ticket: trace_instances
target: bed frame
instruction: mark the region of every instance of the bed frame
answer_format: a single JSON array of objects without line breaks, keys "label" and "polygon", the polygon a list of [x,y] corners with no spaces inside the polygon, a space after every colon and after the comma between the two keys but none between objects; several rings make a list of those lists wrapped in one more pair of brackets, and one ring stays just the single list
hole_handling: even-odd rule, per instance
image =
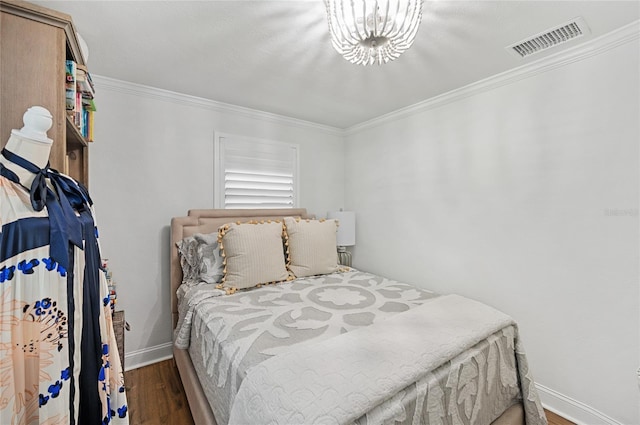
[{"label": "bed frame", "polygon": [[[178,316],[177,296],[176,292],[182,281],[182,273],[176,243],[184,238],[197,233],[213,233],[222,225],[230,222],[269,219],[281,219],[286,216],[298,216],[302,218],[312,218],[305,209],[255,209],[251,210],[233,209],[206,209],[204,210],[189,210],[187,217],[176,217],[171,220],[170,257],[172,329],[176,327]],[[187,350],[179,349],[174,346],[173,351],[174,358],[182,381],[193,418],[196,425],[217,425],[211,408],[202,388]]]},{"label": "bed frame", "polygon": [[[199,233],[213,233],[222,225],[230,222],[255,220],[280,219],[286,216],[298,216],[302,218],[313,218],[304,208],[297,209],[255,209],[251,210],[233,209],[199,209],[189,210],[186,217],[174,217],[171,221],[170,258],[172,329],[175,329],[178,319],[178,311],[176,291],[182,282],[182,273],[176,243],[186,237]],[[174,359],[180,375],[194,421],[196,425],[217,425],[208,401],[205,395],[187,350],[179,349],[174,346],[173,351]],[[507,410],[495,421],[490,425],[524,425],[524,413],[522,404],[518,403]]]}]

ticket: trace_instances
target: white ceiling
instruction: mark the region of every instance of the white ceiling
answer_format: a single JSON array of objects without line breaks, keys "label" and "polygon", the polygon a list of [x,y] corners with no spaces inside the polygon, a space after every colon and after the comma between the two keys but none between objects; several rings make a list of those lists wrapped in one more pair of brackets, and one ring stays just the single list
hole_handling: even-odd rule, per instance
[{"label": "white ceiling", "polygon": [[[640,5],[637,1],[424,1],[423,20],[413,47],[394,62],[366,67],[351,64],[338,55],[331,47],[324,4],[321,0],[311,1],[62,1],[48,0],[31,2],[70,14],[78,30],[89,46],[89,68],[92,74],[109,77],[342,128],[348,127],[522,65],[599,36],[639,19]],[[577,17],[584,18],[591,31],[589,35],[524,59],[508,54],[505,47]]]}]

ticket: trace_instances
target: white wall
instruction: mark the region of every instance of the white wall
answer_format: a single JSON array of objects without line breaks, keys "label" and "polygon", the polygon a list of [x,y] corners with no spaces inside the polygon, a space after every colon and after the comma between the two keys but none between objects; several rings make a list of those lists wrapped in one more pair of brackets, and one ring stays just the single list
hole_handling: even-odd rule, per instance
[{"label": "white wall", "polygon": [[320,216],[343,205],[358,212],[358,244],[354,250],[354,266],[443,292],[456,292],[485,301],[518,319],[531,364],[547,406],[584,423],[639,424],[636,370],[639,364],[638,173],[639,113],[638,40],[633,41],[534,75],[463,96],[456,96],[351,129],[346,137],[332,129],[103,78],[96,78],[99,90],[96,141],[91,147],[90,187],[98,215],[103,255],[108,258],[119,289],[119,307],[125,309],[133,331],[126,334],[127,368],[161,359],[171,353],[168,252],[170,218],[193,208],[208,208],[213,206],[213,131],[299,143],[301,147],[301,205]]},{"label": "white wall", "polygon": [[90,191],[96,207],[103,257],[109,258],[111,270],[118,285],[118,308],[124,309],[132,330],[126,334],[126,367],[130,368],[171,355],[171,321],[169,287],[169,225],[172,217],[186,215],[188,209],[213,207],[213,155],[214,131],[295,143],[300,145],[300,205],[322,217],[329,210],[343,207],[344,193],[343,135],[335,129],[217,103],[96,76],[98,111],[96,115],[95,143],[90,146]]},{"label": "white wall", "polygon": [[487,302],[517,319],[534,374],[546,405],[585,423],[639,424],[638,383],[635,372],[640,363],[639,348],[638,192],[639,188],[639,46],[637,32],[633,40],[557,67],[543,68],[536,74],[478,90],[466,90],[467,96],[451,96],[441,102],[375,121],[351,130],[346,143],[346,206],[357,212],[357,245],[354,250],[354,266],[446,293],[459,293]]}]

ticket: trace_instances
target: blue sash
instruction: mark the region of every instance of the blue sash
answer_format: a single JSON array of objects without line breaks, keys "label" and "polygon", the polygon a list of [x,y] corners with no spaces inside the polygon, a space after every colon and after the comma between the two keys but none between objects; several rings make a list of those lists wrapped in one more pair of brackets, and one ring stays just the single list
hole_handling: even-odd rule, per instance
[{"label": "blue sash", "polygon": [[[81,211],[90,207],[92,203],[87,190],[82,185],[50,168],[48,164],[42,169],[25,159],[3,148],[1,153],[6,159],[15,164],[36,175],[30,188],[24,188],[30,192],[31,205],[35,211],[41,211],[46,205],[50,223],[49,232],[50,257],[68,270],[69,262],[68,247],[70,243],[82,249],[82,225],[74,210]],[[0,164],[0,174],[14,182],[22,185],[15,173]],[[48,180],[55,191],[46,184]]]}]

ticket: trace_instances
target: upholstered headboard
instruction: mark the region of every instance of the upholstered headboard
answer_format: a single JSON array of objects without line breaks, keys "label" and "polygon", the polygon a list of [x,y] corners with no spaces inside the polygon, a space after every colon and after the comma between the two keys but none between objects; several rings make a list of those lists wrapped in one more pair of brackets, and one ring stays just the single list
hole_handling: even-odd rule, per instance
[{"label": "upholstered headboard", "polygon": [[174,328],[177,324],[178,316],[178,311],[176,291],[182,282],[182,271],[176,243],[186,237],[199,233],[209,233],[216,232],[221,225],[232,222],[241,221],[274,219],[292,216],[306,218],[312,218],[303,207],[298,209],[210,209],[189,210],[186,217],[174,217],[171,221],[170,256],[170,272],[171,308]]}]

